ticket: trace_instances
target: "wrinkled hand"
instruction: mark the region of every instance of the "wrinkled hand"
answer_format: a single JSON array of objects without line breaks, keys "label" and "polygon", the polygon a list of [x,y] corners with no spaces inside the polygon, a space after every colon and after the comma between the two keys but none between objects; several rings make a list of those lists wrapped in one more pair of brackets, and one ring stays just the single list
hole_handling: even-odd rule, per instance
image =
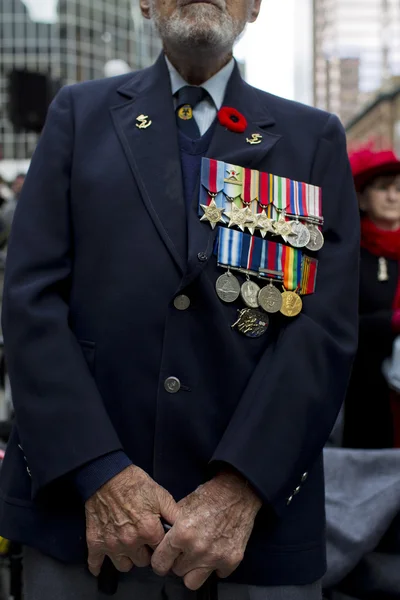
[{"label": "wrinkled hand", "polygon": [[254,520],[262,503],[240,475],[233,473],[221,473],[178,503],[179,511],[174,524],[155,551],[151,561],[152,567],[157,574],[164,576],[171,570],[183,579],[186,586],[193,591],[199,589],[215,569],[218,576],[222,578],[229,576],[238,566],[242,560],[247,543],[254,525]]},{"label": "wrinkled hand", "polygon": [[99,575],[105,556],[109,556],[117,569],[122,572],[128,572],[133,566],[142,567],[150,565],[151,556],[150,548],[155,548],[161,541],[165,534],[159,517],[163,517],[168,523],[174,523],[178,510],[175,502],[171,495],[154,481],[139,467],[130,466],[108,482],[86,502],[86,532],[88,548],[88,564],[90,572],[95,576]]}]

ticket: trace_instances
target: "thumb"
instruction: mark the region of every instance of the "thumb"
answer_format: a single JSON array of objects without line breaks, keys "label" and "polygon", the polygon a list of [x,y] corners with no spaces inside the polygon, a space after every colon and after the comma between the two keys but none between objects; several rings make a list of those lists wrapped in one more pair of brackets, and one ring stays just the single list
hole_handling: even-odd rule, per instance
[{"label": "thumb", "polygon": [[160,512],[161,516],[168,524],[173,525],[177,518],[179,511],[177,504],[171,495],[164,489],[163,492],[160,496]]}]

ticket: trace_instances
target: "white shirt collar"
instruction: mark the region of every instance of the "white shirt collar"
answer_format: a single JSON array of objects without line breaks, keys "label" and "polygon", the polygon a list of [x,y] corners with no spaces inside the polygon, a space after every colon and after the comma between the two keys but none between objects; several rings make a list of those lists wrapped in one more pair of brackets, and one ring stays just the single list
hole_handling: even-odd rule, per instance
[{"label": "white shirt collar", "polygon": [[[208,92],[214,103],[217,110],[220,110],[224,98],[227,85],[233,71],[235,63],[233,57],[224,67],[207,81],[200,85]],[[171,82],[171,87],[173,95],[183,87],[189,85],[179,73],[166,56],[165,57],[166,63],[168,68]]]}]

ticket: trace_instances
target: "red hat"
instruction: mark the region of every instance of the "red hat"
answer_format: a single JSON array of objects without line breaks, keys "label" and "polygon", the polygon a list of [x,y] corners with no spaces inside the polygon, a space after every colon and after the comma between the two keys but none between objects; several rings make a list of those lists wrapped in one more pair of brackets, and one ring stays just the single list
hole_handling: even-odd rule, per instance
[{"label": "red hat", "polygon": [[365,147],[352,152],[349,155],[350,163],[355,185],[356,191],[362,191],[366,184],[371,180],[380,175],[387,175],[400,173],[400,161],[396,156],[392,150],[374,151],[369,147]]}]

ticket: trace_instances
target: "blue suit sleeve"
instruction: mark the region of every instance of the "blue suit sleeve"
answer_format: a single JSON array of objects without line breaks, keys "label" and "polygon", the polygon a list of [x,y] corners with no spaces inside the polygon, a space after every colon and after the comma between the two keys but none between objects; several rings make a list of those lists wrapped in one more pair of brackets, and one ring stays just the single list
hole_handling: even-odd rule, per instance
[{"label": "blue suit sleeve", "polygon": [[77,470],[74,477],[76,486],[82,498],[85,502],[99,490],[104,485],[110,480],[132,464],[132,462],[123,451],[116,451],[94,460]]},{"label": "blue suit sleeve", "polygon": [[322,187],[325,244],[318,257],[319,261],[316,290],[315,294],[304,297],[302,314],[283,323],[276,343],[268,348],[254,372],[215,452],[210,468],[214,469],[224,462],[236,468],[253,486],[265,503],[271,505],[277,515],[283,514],[296,499],[299,489],[307,477],[307,473],[316,463],[333,427],[345,395],[357,345],[358,321],[359,211],[347,155],[345,133],[337,117],[329,115],[317,144],[311,176],[311,183]]},{"label": "blue suit sleeve", "polygon": [[[32,497],[36,497],[39,491],[91,461],[123,448],[107,412],[80,343],[70,326],[69,317],[69,300],[71,287],[74,246],[74,234],[71,219],[70,191],[74,141],[74,114],[71,90],[67,87],[62,89],[50,107],[46,124],[34,155],[15,213],[8,251],[3,298],[2,320],[7,364],[11,383],[18,433],[32,475]],[[83,432],[82,423],[89,424]]]}]

